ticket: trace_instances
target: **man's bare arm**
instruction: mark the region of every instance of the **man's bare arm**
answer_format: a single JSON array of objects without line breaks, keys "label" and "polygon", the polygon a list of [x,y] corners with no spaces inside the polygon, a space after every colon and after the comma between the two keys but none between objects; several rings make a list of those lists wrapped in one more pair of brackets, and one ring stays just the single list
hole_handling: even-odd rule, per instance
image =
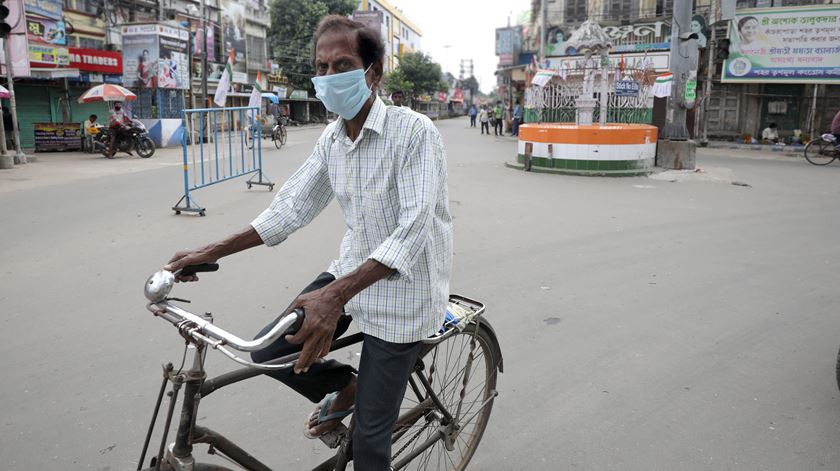
[{"label": "man's bare arm", "polygon": [[[200,248],[190,251],[185,251],[177,252],[170,260],[164,268],[169,271],[173,272],[189,265],[196,265],[206,263],[214,263],[220,258],[258,246],[263,245],[263,241],[259,235],[253,227],[249,226],[247,228],[228,237]],[[197,281],[198,277],[195,274],[190,276],[178,276],[177,281]]]}]

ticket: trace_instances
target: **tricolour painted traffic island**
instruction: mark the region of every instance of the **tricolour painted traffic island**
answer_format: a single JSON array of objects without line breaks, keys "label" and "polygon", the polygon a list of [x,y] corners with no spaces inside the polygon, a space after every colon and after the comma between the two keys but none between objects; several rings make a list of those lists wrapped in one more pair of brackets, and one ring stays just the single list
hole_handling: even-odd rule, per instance
[{"label": "tricolour painted traffic island", "polygon": [[653,172],[658,130],[655,126],[640,124],[577,125],[570,123],[523,124],[519,128],[518,153],[516,162],[505,162],[507,167],[528,171],[576,175],[599,176],[629,176],[646,175]]}]

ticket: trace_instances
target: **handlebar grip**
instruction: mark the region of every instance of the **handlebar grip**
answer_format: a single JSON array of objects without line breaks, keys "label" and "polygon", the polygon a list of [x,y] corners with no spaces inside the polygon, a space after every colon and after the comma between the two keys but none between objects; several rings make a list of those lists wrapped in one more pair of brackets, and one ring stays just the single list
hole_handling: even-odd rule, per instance
[{"label": "handlebar grip", "polygon": [[219,264],[215,263],[204,263],[206,264],[191,265],[183,267],[180,272],[180,275],[185,276],[190,276],[202,272],[216,272],[219,268]]},{"label": "handlebar grip", "polygon": [[287,335],[293,334],[300,330],[303,324],[305,318],[305,314],[303,308],[298,308],[293,311],[298,315],[298,317],[294,324],[287,329],[286,334]]}]

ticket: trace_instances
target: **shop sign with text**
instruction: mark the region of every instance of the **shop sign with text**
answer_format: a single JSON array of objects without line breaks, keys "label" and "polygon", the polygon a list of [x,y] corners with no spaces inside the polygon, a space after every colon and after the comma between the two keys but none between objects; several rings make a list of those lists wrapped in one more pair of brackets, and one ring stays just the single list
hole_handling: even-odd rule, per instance
[{"label": "shop sign with text", "polygon": [[69,48],[70,58],[70,67],[79,69],[81,71],[99,72],[106,74],[122,74],[122,54],[118,52],[91,49],[75,48]]}]

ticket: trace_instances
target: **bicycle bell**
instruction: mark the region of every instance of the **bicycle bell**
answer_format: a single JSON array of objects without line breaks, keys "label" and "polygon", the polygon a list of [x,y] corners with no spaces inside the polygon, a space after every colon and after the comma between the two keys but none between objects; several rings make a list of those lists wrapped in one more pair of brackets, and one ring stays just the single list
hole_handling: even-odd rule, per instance
[{"label": "bicycle bell", "polygon": [[175,276],[170,272],[165,270],[161,270],[150,276],[147,281],[144,288],[144,293],[146,298],[153,303],[163,302],[173,287],[175,280]]}]

